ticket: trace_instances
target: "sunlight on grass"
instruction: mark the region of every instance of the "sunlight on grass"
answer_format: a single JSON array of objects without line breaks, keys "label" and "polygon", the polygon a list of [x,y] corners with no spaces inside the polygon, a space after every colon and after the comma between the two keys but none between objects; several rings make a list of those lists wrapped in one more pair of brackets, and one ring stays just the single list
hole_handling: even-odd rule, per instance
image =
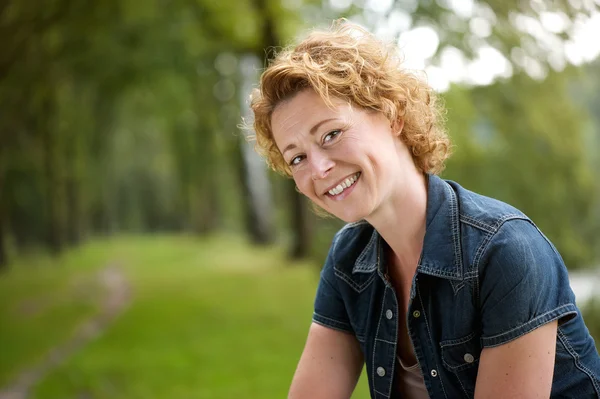
[{"label": "sunlight on grass", "polygon": [[[285,397],[306,337],[312,313],[312,303],[318,279],[317,265],[305,263],[290,264],[281,248],[253,248],[237,236],[221,236],[201,240],[186,236],[152,236],[148,237],[127,237],[92,245],[102,249],[106,263],[114,263],[126,274],[132,286],[133,301],[126,310],[106,332],[49,375],[35,390],[34,398],[86,397],[93,398],[278,398]],[[64,287],[83,270],[89,273],[98,268],[90,258],[89,265],[67,266],[52,279],[53,283],[41,291],[55,292],[57,286]],[[44,322],[58,330],[70,324],[59,317]],[[362,381],[354,398],[368,398],[367,383]],[[41,325],[30,333],[37,337],[47,326]],[[85,263],[85,255],[73,255]],[[31,288],[23,287],[23,296]]]},{"label": "sunlight on grass", "polygon": [[47,353],[51,347],[68,339],[73,333],[77,325],[95,312],[94,296],[96,287],[92,274],[93,270],[104,265],[108,262],[106,243],[102,244],[98,242],[69,252],[62,256],[54,258],[39,254],[18,258],[8,271],[0,276],[0,341],[2,346],[0,359],[0,388],[12,380],[18,371],[38,360]]},{"label": "sunlight on grass", "polygon": [[[175,398],[280,398],[285,397],[305,340],[311,317],[314,294],[318,280],[318,265],[310,263],[289,263],[282,248],[255,248],[236,236],[220,236],[200,240],[191,236],[148,236],[95,241],[57,259],[38,256],[20,259],[10,272],[0,277],[0,342],[4,343],[0,366],[0,383],[5,384],[15,371],[37,359],[51,347],[66,340],[77,324],[94,313],[95,273],[106,265],[116,266],[128,277],[132,290],[132,301],[123,313],[101,336],[49,374],[35,389],[34,398]],[[584,308],[585,319],[593,335],[600,336],[597,304]],[[369,398],[364,372],[354,398]]]}]

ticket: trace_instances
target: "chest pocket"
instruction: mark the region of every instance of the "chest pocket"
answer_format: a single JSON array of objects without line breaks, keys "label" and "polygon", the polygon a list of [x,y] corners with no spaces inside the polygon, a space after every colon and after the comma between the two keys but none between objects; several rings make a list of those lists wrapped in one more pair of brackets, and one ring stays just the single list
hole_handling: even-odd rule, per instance
[{"label": "chest pocket", "polygon": [[453,374],[458,379],[466,397],[471,399],[474,394],[478,368],[482,347],[481,346],[479,334],[473,333],[465,337],[457,339],[444,341],[440,342],[442,361],[445,368]]},{"label": "chest pocket", "polygon": [[375,271],[376,267],[374,266],[371,270],[367,270],[354,273],[350,274],[342,270],[335,268],[334,272],[337,277],[342,280],[358,294],[362,293],[373,281],[377,274]]}]

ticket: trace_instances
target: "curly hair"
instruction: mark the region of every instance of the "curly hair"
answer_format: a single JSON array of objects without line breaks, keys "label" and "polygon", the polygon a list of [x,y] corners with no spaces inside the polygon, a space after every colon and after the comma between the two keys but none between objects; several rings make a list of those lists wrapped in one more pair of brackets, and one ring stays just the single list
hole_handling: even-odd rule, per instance
[{"label": "curly hair", "polygon": [[279,52],[262,74],[259,87],[253,91],[251,98],[251,108],[254,114],[255,150],[264,157],[271,169],[291,177],[291,171],[273,140],[271,121],[273,112],[278,105],[305,89],[314,89],[328,106],[333,107],[332,97],[339,98],[366,109],[382,112],[392,124],[399,121],[404,122],[401,138],[411,151],[416,165],[422,172],[437,174],[443,170],[445,161],[450,154],[450,141],[444,126],[443,109],[437,95],[427,83],[414,74],[401,67],[401,60],[397,48],[386,45],[361,27],[343,20],[337,20],[329,30],[312,32],[300,43]]}]

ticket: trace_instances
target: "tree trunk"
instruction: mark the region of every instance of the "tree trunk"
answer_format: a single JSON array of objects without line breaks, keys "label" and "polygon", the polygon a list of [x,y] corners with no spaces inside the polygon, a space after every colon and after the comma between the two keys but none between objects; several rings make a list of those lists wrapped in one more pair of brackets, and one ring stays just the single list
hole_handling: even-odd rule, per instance
[{"label": "tree trunk", "polygon": [[[305,257],[309,255],[310,245],[311,216],[306,201],[296,189],[293,181],[289,181],[287,185],[289,197],[292,235],[293,239],[290,250],[290,256],[296,259]],[[262,29],[263,42],[256,55],[262,57],[265,50],[274,50],[280,43],[275,27],[275,19],[269,10],[265,0],[254,0],[254,4],[257,9],[263,18],[263,31]],[[267,57],[271,57],[271,54],[267,53]]]},{"label": "tree trunk", "polygon": [[297,190],[293,180],[286,181],[286,190],[289,194],[291,218],[292,223],[291,227],[292,231],[292,242],[289,254],[291,258],[296,259],[305,258],[309,256],[311,244],[312,222],[312,216],[307,201]]},{"label": "tree trunk", "polygon": [[94,186],[86,183],[86,192],[93,188],[95,194],[89,198],[94,198],[94,203],[90,210],[91,228],[92,232],[104,235],[110,235],[116,227],[114,220],[114,214],[110,195],[112,171],[109,160],[111,155],[113,134],[112,125],[115,115],[114,105],[116,96],[112,91],[97,90],[93,103],[93,110],[94,126],[86,152],[91,159],[87,173],[88,180],[91,176]]},{"label": "tree trunk", "polygon": [[0,135],[0,272],[6,269],[8,262],[6,251],[5,232],[6,226],[5,213],[6,196],[4,184],[5,180],[6,166],[6,153],[3,132]]},{"label": "tree trunk", "polygon": [[[238,166],[240,170],[239,174],[241,186],[243,190],[247,230],[253,242],[262,245],[272,243],[274,238],[274,225],[271,183],[268,176],[268,171],[264,162],[245,139],[243,133],[236,144],[236,149],[239,160]],[[248,120],[251,118],[250,110],[246,101],[258,77],[257,72],[261,65],[261,60],[253,55],[245,55],[240,60],[240,70],[242,81],[239,98],[239,102],[244,118]]]},{"label": "tree trunk", "polygon": [[[5,210],[5,200],[3,200],[3,174],[2,165],[0,165],[0,272],[6,269],[8,263],[8,259],[6,251],[6,240],[5,236],[6,226],[6,221],[4,216],[6,215]],[[0,156],[3,150],[0,147]]]},{"label": "tree trunk", "polygon": [[[74,130],[69,130],[66,144],[65,167],[67,173],[65,181],[66,222],[66,237],[67,243],[71,246],[79,245],[84,239],[87,224],[89,208],[86,193],[89,186],[85,183],[89,178],[88,162],[90,158],[89,144],[91,132],[87,129],[82,131]],[[73,85],[75,89],[73,94],[78,103],[91,106],[89,91],[84,85],[79,85],[74,80]]]},{"label": "tree trunk", "polygon": [[0,272],[1,272],[7,268],[8,262],[6,251],[5,240],[5,234],[4,221],[1,214],[0,215]]},{"label": "tree trunk", "polygon": [[74,246],[78,245],[81,241],[82,237],[81,226],[81,208],[79,186],[75,177],[71,176],[66,183],[66,192],[67,214],[66,226],[67,230],[67,241],[69,245]]},{"label": "tree trunk", "polygon": [[[273,220],[272,216],[273,210],[270,199],[270,190],[261,193],[259,188],[257,191],[258,183],[253,179],[247,156],[244,152],[243,146],[248,145],[243,139],[236,142],[236,159],[239,183],[242,190],[245,221],[246,230],[252,242],[259,245],[266,245],[272,243],[274,238]],[[258,197],[253,193],[253,184],[255,184],[254,191],[260,193]],[[259,171],[259,173],[265,173],[266,171]],[[264,165],[260,166],[264,169]]]},{"label": "tree trunk", "polygon": [[204,176],[205,181],[194,185],[191,191],[190,206],[190,216],[192,220],[193,231],[197,234],[201,235],[205,235],[215,231],[219,224],[219,216],[220,212],[217,195],[217,189],[211,180]]},{"label": "tree trunk", "polygon": [[46,189],[45,187],[46,203],[46,243],[48,247],[53,253],[59,253],[62,249],[62,240],[60,220],[60,213],[58,193],[59,191],[59,169],[57,163],[57,144],[50,125],[51,111],[51,98],[45,99],[43,108],[41,114],[41,122],[39,126],[41,131],[43,147],[43,159]]}]

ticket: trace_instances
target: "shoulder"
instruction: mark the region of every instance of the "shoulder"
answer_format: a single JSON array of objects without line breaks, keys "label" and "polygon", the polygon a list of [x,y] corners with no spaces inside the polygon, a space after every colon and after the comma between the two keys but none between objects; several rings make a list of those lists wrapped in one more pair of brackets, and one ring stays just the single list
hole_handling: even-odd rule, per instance
[{"label": "shoulder", "polygon": [[490,238],[486,250],[488,263],[501,263],[503,267],[512,266],[513,269],[518,268],[526,268],[529,270],[542,266],[546,268],[552,265],[564,267],[562,259],[554,246],[538,228],[529,219],[512,219],[504,222]]},{"label": "shoulder", "polygon": [[502,201],[479,194],[464,188],[457,183],[451,181],[447,181],[456,194],[458,205],[460,223],[469,227],[463,228],[463,232],[470,232],[463,237],[463,241],[476,237],[474,249],[476,253],[474,260],[475,266],[480,268],[484,265],[497,264],[499,272],[520,274],[533,271],[538,267],[553,265],[557,268],[564,268],[563,261],[555,247],[528,216],[515,207]]},{"label": "shoulder", "polygon": [[512,219],[504,223],[490,239],[485,252],[486,264],[494,265],[505,273],[510,272],[517,274],[534,273],[544,274],[554,271],[561,270],[566,273],[566,268],[561,256],[550,241],[530,220],[522,219]]},{"label": "shoulder", "polygon": [[521,211],[515,207],[500,200],[493,198],[471,191],[452,181],[445,181],[450,185],[456,194],[459,210],[459,215],[460,221],[494,234],[505,222],[516,219],[529,220],[529,218]]},{"label": "shoulder", "polygon": [[363,220],[344,225],[335,235],[329,253],[329,258],[334,268],[342,270],[349,268],[351,270],[355,264],[371,252],[376,252],[377,245],[376,241],[377,233],[372,225]]}]

